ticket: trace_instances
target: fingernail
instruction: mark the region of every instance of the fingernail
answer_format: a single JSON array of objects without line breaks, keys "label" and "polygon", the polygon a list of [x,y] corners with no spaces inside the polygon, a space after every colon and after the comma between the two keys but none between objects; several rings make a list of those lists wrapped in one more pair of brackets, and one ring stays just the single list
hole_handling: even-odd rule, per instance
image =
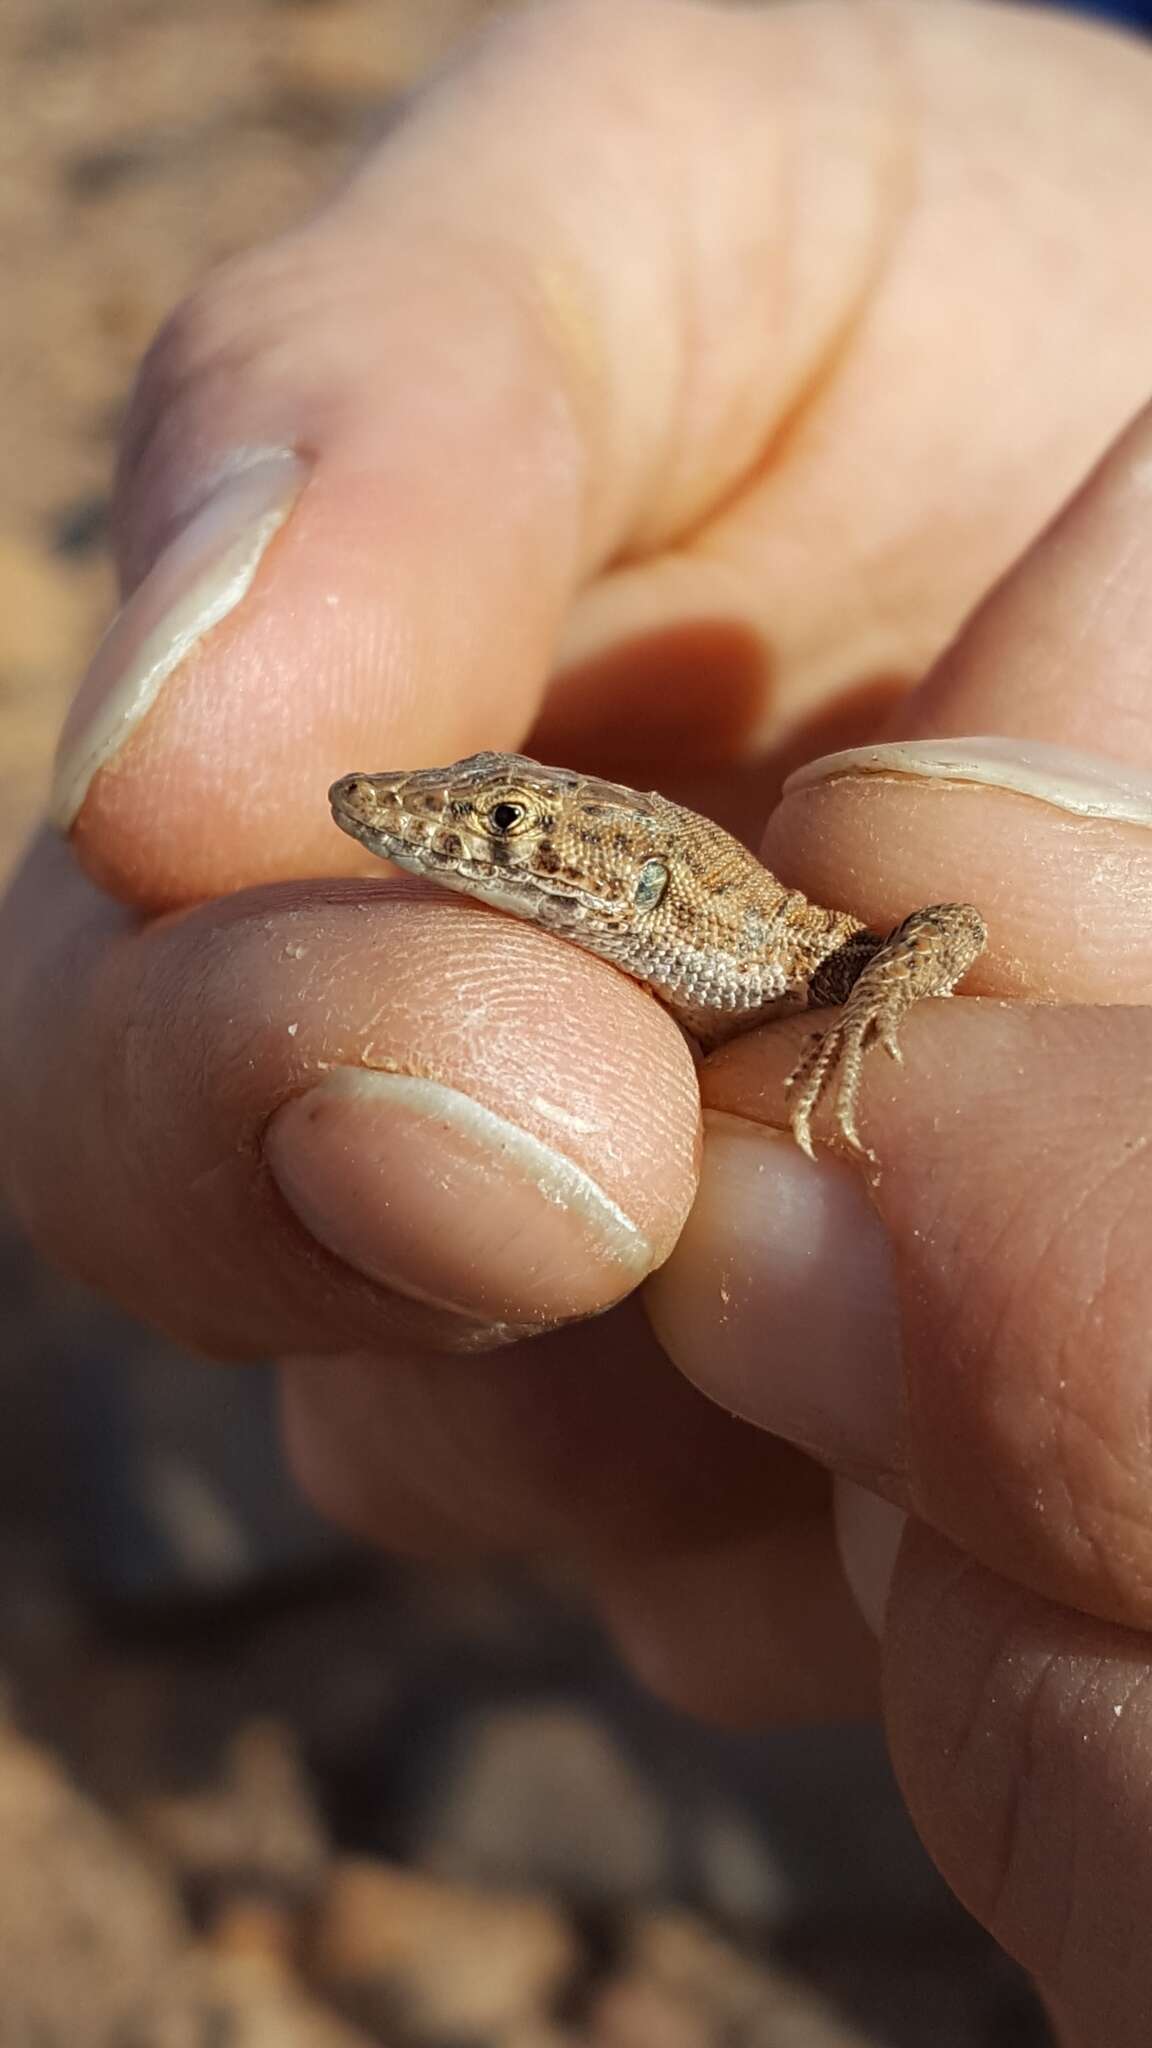
[{"label": "fingernail", "polygon": [[726,1407],[824,1461],[856,1476],[899,1474],[906,1461],[906,1422],[899,1311],[887,1234],[854,1171],[835,1162],[806,1160],[789,1135],[723,1111],[706,1112],[703,1168],[696,1203],[671,1257],[648,1284],[644,1296],[661,1342],[690,1378]]},{"label": "fingernail", "polygon": [[227,474],[166,549],[109,626],[68,715],[58,749],[50,806],[51,821],[65,833],[75,821],[96,773],[116,756],[158,699],[162,689],[196,644],[240,603],[249,590],[268,545],[289,514],[308,476],[308,465],[291,450],[269,451]]},{"label": "fingernail", "polygon": [[876,745],[830,754],[802,766],[784,784],[785,797],[829,781],[867,777],[927,780],[936,783],[978,783],[1031,797],[1063,811],[1152,827],[1152,780],[1118,761],[1045,742],[1016,740],[996,735]]},{"label": "fingernail", "polygon": [[265,1157],[284,1197],[310,1234],[352,1268],[413,1300],[495,1322],[551,1322],[600,1310],[630,1291],[650,1269],[653,1255],[649,1239],[586,1171],[517,1125],[452,1087],[418,1076],[342,1067],[276,1113],[265,1136]]},{"label": "fingernail", "polygon": [[836,1540],[847,1585],[866,1623],[879,1640],[884,1634],[887,1605],[907,1516],[891,1503],[847,1480],[837,1480],[834,1487],[834,1515]]}]

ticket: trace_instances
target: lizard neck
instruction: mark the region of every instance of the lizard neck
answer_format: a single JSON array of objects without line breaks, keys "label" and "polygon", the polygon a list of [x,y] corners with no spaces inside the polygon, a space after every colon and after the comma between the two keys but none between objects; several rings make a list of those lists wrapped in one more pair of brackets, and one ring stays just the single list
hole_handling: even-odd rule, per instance
[{"label": "lizard neck", "polygon": [[749,855],[743,886],[729,907],[726,951],[783,978],[788,985],[803,984],[826,957],[837,952],[864,927],[851,913],[824,907],[786,885]]}]

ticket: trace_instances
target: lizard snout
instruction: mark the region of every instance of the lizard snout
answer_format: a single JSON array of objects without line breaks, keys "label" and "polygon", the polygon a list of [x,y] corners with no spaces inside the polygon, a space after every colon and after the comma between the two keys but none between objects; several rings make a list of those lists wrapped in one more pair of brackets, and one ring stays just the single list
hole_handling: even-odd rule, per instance
[{"label": "lizard snout", "polygon": [[330,786],[329,803],[337,820],[350,819],[363,824],[371,824],[379,820],[382,814],[391,813],[395,791],[389,786],[394,778],[353,772],[341,777]]}]

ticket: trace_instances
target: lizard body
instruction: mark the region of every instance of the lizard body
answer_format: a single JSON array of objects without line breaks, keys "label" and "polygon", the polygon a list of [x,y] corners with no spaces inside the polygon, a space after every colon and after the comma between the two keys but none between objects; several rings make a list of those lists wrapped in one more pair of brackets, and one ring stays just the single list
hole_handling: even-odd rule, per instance
[{"label": "lizard body", "polygon": [[970,905],[942,905],[915,912],[885,939],[847,912],[820,907],[784,885],[721,826],[667,799],[511,754],[481,753],[445,768],[343,776],[329,795],[336,823],[379,857],[546,928],[609,961],[649,988],[704,1048],[803,1004],[845,1004],[838,1019],[811,1039],[791,1079],[790,1123],[798,1142],[811,1157],[811,1115],[824,1094],[832,1094],[836,1124],[845,1142],[862,1151],[854,1115],[863,1053],[874,1039],[898,1059],[897,1028],[904,1011],[920,997],[949,994],[987,943],[983,919]]}]

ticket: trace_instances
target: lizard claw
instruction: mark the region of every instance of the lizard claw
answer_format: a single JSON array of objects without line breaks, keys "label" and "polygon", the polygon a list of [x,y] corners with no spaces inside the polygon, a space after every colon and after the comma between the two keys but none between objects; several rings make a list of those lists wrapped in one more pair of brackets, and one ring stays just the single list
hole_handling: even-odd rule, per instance
[{"label": "lizard claw", "polygon": [[797,1112],[792,1115],[790,1122],[793,1138],[803,1153],[815,1164],[816,1156],[810,1128],[810,1115]]},{"label": "lizard claw", "polygon": [[943,905],[912,914],[890,936],[859,973],[835,1022],[808,1042],[786,1086],[798,1090],[790,1105],[791,1128],[802,1149],[811,1157],[811,1117],[823,1098],[829,1095],[837,1134],[844,1147],[874,1162],[875,1156],[861,1141],[855,1121],[864,1057],[872,1043],[879,1043],[894,1062],[904,1064],[898,1039],[899,1024],[912,1004],[926,996],[947,996],[983,947],[986,932],[978,914],[968,906]]}]

